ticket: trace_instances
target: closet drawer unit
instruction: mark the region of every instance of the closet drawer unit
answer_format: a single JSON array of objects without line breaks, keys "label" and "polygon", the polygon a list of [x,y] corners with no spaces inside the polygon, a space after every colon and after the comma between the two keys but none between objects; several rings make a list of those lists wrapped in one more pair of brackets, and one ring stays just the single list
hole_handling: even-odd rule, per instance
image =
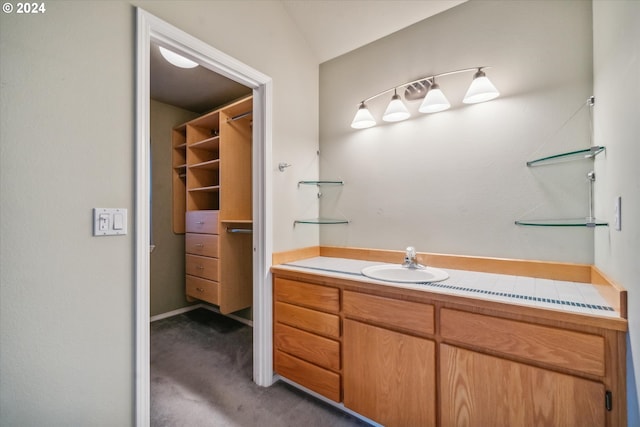
[{"label": "closet drawer unit", "polygon": [[193,211],[187,211],[185,214],[186,227],[185,228],[187,233],[195,233],[218,234],[218,210],[195,210]]},{"label": "closet drawer unit", "polygon": [[394,299],[349,291],[344,291],[343,296],[343,311],[346,316],[355,318],[384,326],[396,327],[422,334],[434,334],[435,330],[434,309],[433,305]]},{"label": "closet drawer unit", "polygon": [[274,367],[276,372],[281,375],[336,402],[340,402],[341,398],[340,383],[340,375],[295,357],[291,356],[276,349],[274,352]]},{"label": "closet drawer unit", "polygon": [[186,274],[220,282],[219,281],[218,258],[213,258],[187,254],[186,257],[186,264],[185,266]]},{"label": "closet drawer unit", "polygon": [[279,323],[275,325],[274,342],[276,348],[310,362],[323,367],[336,371],[340,369],[340,343],[331,339],[323,337],[295,328]]},{"label": "closet drawer unit", "polygon": [[340,319],[338,315],[321,312],[281,302],[275,302],[276,321],[292,326],[312,332],[336,338],[340,338]]},{"label": "closet drawer unit", "polygon": [[219,286],[218,282],[187,275],[186,278],[186,294],[197,299],[209,302],[218,305],[219,303]]},{"label": "closet drawer unit", "polygon": [[281,301],[325,311],[336,313],[340,310],[340,296],[339,289],[292,280],[280,278],[275,278],[275,297],[276,301]]},{"label": "closet drawer unit", "polygon": [[457,341],[469,345],[483,347],[506,355],[510,355],[536,362],[541,362],[594,375],[603,376],[605,372],[605,342],[602,336],[549,327],[456,310],[443,308],[440,313],[440,331],[443,338]]},{"label": "closet drawer unit", "polygon": [[185,236],[185,249],[186,253],[210,257],[218,257],[219,250],[218,235],[212,234],[207,234],[187,233]]}]

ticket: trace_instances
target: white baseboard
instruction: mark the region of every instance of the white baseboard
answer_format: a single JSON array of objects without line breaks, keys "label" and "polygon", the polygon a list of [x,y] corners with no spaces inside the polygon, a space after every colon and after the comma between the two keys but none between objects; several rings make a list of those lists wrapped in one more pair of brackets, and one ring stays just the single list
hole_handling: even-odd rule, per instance
[{"label": "white baseboard", "polygon": [[153,316],[150,317],[150,323],[159,320],[185,313],[196,309],[201,307],[204,304],[198,304],[186,307],[185,307],[168,312],[160,314]]},{"label": "white baseboard", "polygon": [[[160,320],[171,317],[191,311],[199,308],[203,308],[212,311],[216,313],[221,314],[217,307],[202,303],[200,303],[168,312],[156,315],[150,317],[150,323],[155,321]],[[253,323],[252,321],[233,314],[222,314],[222,315],[233,319],[248,326],[253,327]]]}]

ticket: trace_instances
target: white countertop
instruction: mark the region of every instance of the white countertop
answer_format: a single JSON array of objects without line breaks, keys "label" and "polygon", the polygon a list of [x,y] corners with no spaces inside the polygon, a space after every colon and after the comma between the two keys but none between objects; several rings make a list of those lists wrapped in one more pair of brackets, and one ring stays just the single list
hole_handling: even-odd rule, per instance
[{"label": "white countertop", "polygon": [[315,257],[278,265],[279,268],[314,272],[333,277],[340,277],[382,285],[476,298],[501,302],[509,302],[536,307],[613,318],[620,318],[620,314],[613,309],[592,284],[499,274],[449,269],[445,269],[449,274],[449,278],[440,282],[411,284],[375,280],[362,275],[361,270],[366,267],[382,263],[331,257]]}]

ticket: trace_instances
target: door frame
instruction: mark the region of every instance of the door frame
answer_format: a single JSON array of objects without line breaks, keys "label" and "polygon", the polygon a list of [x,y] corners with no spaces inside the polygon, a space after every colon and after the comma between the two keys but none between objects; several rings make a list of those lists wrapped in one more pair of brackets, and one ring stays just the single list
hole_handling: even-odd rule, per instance
[{"label": "door frame", "polygon": [[253,89],[253,148],[252,152],[253,262],[253,381],[262,387],[273,384],[271,314],[271,280],[270,271],[272,252],[272,181],[267,166],[272,164],[272,79],[256,70],[216,49],[140,8],[136,8],[137,17],[136,56],[136,114],[135,255],[135,402],[136,426],[148,426],[150,421],[150,314],[149,309],[150,287],[150,217],[149,195],[151,190],[149,181],[150,161],[150,122],[149,118],[150,100],[150,41],[154,42],[176,51],[213,71]]}]

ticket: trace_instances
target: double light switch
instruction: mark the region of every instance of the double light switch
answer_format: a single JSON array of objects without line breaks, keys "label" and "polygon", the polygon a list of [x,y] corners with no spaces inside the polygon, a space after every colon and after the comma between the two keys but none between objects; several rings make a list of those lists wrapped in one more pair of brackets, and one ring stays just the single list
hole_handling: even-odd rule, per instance
[{"label": "double light switch", "polygon": [[127,209],[123,208],[93,208],[93,215],[94,222],[93,235],[95,236],[122,235],[127,235]]}]

